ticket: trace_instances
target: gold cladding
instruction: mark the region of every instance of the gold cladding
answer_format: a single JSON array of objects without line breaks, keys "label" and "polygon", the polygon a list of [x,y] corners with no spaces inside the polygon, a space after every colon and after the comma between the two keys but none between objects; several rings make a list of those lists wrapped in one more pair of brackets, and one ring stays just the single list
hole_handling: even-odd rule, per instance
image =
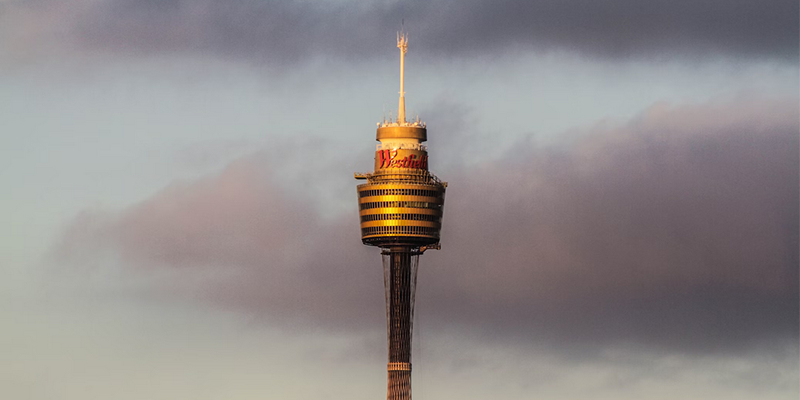
[{"label": "gold cladding", "polygon": [[377,128],[376,140],[399,139],[415,139],[421,142],[427,141],[427,132],[426,128],[413,126],[387,126],[383,127]]}]

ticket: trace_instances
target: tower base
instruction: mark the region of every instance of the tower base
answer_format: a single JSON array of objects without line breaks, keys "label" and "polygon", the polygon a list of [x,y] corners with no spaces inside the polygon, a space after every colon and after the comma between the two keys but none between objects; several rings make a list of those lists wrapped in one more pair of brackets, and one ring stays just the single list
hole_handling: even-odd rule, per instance
[{"label": "tower base", "polygon": [[387,400],[411,400],[411,370],[408,371],[388,371],[388,383]]}]

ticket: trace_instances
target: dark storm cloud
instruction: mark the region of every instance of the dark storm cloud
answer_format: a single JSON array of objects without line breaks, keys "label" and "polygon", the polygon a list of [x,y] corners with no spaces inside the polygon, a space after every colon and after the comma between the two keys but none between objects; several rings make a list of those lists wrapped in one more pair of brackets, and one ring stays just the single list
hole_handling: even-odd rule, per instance
[{"label": "dark storm cloud", "polygon": [[759,1],[755,0],[686,0],[656,1],[618,0],[614,1],[576,0],[569,1],[453,0],[396,2],[366,2],[322,3],[245,0],[215,1],[145,1],[125,0],[79,1],[66,3],[51,1],[12,2],[0,8],[0,19],[5,25],[6,45],[16,53],[36,52],[36,47],[49,46],[60,40],[84,49],[126,53],[195,53],[281,65],[294,63],[314,55],[364,58],[381,54],[404,18],[412,34],[412,43],[420,52],[445,56],[497,55],[520,49],[570,51],[601,58],[655,58],[721,56],[776,59],[796,61],[798,57],[798,3],[792,0]]},{"label": "dark storm cloud", "polygon": [[[463,164],[443,174],[450,182],[445,218],[443,251],[423,255],[418,298],[428,328],[469,333],[501,341],[548,344],[565,349],[634,345],[670,351],[736,352],[763,345],[794,345],[798,334],[798,113],[796,99],[676,107],[655,105],[624,126],[599,125],[573,134],[573,141],[554,148],[521,143],[501,159]],[[73,221],[54,253],[60,261],[75,264],[97,263],[99,254],[113,254],[134,276],[165,268],[188,278],[187,294],[222,306],[243,309],[273,320],[340,329],[383,329],[382,280],[378,251],[360,245],[356,214],[324,219],[302,187],[316,187],[314,173],[297,178],[308,185],[285,186],[273,177],[287,173],[276,170],[275,156],[240,159],[215,177],[168,187],[155,196],[118,214],[86,213]],[[304,157],[313,171],[336,164],[319,148],[320,157]],[[349,170],[333,169],[340,185],[354,186]],[[171,292],[184,285],[167,284]]]}]

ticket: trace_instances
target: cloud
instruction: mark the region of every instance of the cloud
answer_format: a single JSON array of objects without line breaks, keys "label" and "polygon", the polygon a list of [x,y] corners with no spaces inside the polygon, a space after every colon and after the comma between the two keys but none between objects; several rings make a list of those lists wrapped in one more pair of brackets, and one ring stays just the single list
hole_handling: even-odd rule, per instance
[{"label": "cloud", "polygon": [[[798,124],[797,99],[741,99],[734,102],[676,106],[656,104],[625,124],[604,123],[569,133],[571,139],[557,146],[542,147],[523,141],[501,158],[476,164],[465,162],[442,174],[450,182],[443,230],[444,250],[423,255],[418,298],[430,327],[443,332],[468,332],[490,340],[546,344],[573,352],[631,345],[660,351],[736,353],[760,346],[793,346],[798,336]],[[377,251],[360,245],[356,214],[325,216],[308,193],[317,194],[314,174],[299,175],[292,186],[281,180],[272,157],[261,154],[239,160],[217,175],[196,181],[171,185],[149,199],[117,213],[87,212],[73,220],[54,250],[55,259],[64,265],[93,263],[101,253],[113,253],[132,275],[143,276],[165,270],[179,276],[196,277],[183,295],[292,324],[342,330],[383,329],[382,280]],[[341,185],[354,185],[349,171],[341,170]],[[330,169],[327,157],[318,162]],[[307,157],[311,169],[317,158]]]},{"label": "cloud", "polygon": [[479,329],[489,336],[513,331],[518,338],[577,343],[635,343],[648,346],[714,351],[745,347],[768,338],[794,340],[798,337],[798,208],[798,130],[796,101],[752,101],[698,106],[654,105],[634,120],[622,126],[599,125],[575,134],[576,140],[559,151],[521,143],[501,161],[448,177],[453,183],[448,193],[447,224],[444,231],[447,256],[430,272],[436,291],[430,292],[438,318],[465,325],[483,321]]},{"label": "cloud", "polygon": [[521,49],[544,51],[568,51],[599,58],[673,58],[717,56],[798,61],[798,4],[791,0],[764,2],[753,0],[682,0],[641,2],[633,0],[602,1],[582,0],[565,1],[547,0],[536,1],[500,0],[377,2],[349,1],[340,3],[274,2],[253,0],[191,1],[82,0],[68,3],[42,0],[13,2],[0,5],[0,19],[6,52],[22,58],[58,43],[69,49],[128,54],[195,54],[281,66],[292,65],[317,55],[348,59],[373,57],[384,53],[402,19],[408,22],[413,44],[421,53],[442,57],[494,56]]},{"label": "cloud", "polygon": [[[315,188],[305,187],[303,194],[286,187],[276,176],[286,159],[280,155],[263,153],[231,163],[218,175],[192,182],[175,182],[149,199],[117,213],[84,211],[69,224],[53,253],[54,258],[87,271],[110,268],[117,262],[137,276],[168,270],[175,271],[178,279],[169,281],[167,291],[176,291],[224,306],[263,313],[272,318],[333,325],[339,320],[352,324],[360,319],[364,304],[374,304],[370,297],[382,298],[382,288],[371,280],[381,281],[382,270],[374,266],[376,255],[360,247],[358,232],[342,216],[327,222],[314,205]],[[348,172],[346,183],[352,184],[352,171]],[[375,307],[379,318],[383,306]],[[322,155],[316,159],[327,160]]]}]

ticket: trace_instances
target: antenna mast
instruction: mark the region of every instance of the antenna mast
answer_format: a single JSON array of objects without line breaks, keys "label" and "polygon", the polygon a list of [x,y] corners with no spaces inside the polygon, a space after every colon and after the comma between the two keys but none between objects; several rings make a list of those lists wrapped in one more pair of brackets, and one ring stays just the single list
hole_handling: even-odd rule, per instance
[{"label": "antenna mast", "polygon": [[401,52],[400,82],[400,92],[398,116],[397,124],[404,125],[406,122],[405,118],[404,77],[404,57],[407,52],[408,34],[402,31],[397,33],[397,46]]}]

